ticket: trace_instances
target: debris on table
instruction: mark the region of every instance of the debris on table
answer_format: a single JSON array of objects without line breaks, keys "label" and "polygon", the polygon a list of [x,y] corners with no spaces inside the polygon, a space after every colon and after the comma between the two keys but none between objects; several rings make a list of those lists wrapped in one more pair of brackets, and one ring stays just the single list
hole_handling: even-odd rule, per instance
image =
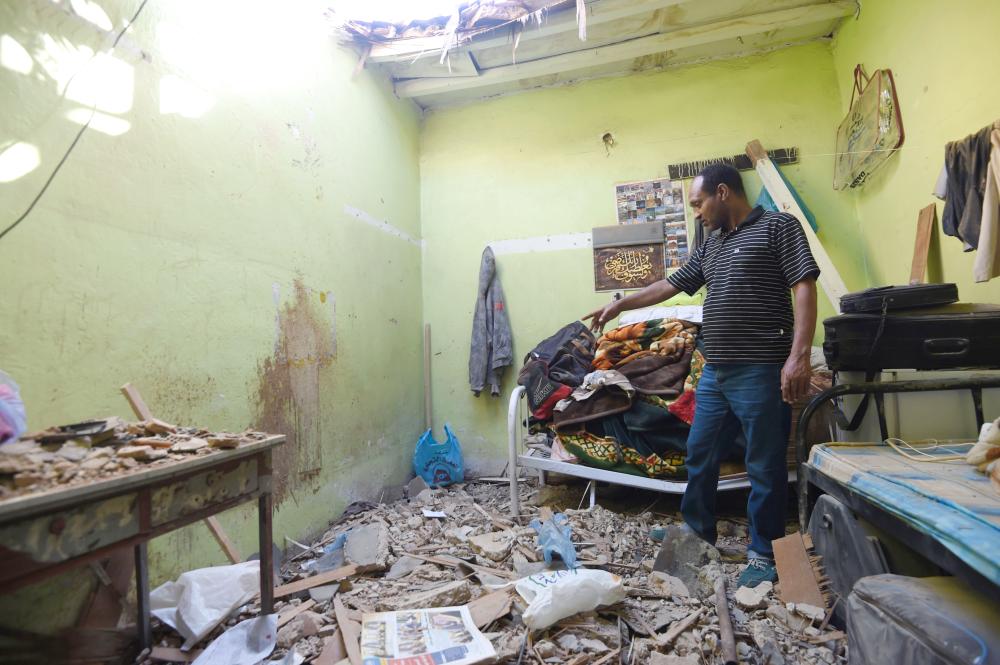
[{"label": "debris on table", "polygon": [[[678,515],[656,515],[648,511],[615,512],[599,505],[589,510],[562,510],[579,567],[569,571],[556,557],[550,569],[530,520],[551,521],[556,514],[549,507],[530,505],[539,500],[541,489],[528,482],[519,484],[523,509],[518,525],[509,519],[509,487],[471,481],[446,488],[412,487],[408,499],[383,504],[353,503],[322,537],[288,552],[276,590],[277,635],[269,663],[299,661],[321,665],[346,665],[380,644],[381,627],[367,625],[370,617],[461,609],[462,624],[470,623],[491,646],[497,663],[528,665],[643,665],[650,663],[717,665],[723,662],[724,630],[719,620],[717,586],[724,579],[732,633],[740,663],[747,665],[841,665],[847,662],[844,633],[827,628],[818,608],[797,603],[787,608],[770,585],[744,590],[735,586],[744,565],[718,552],[746,551],[746,524],[727,520],[719,523],[719,551],[687,538]],[[574,600],[587,600],[585,607],[572,607],[550,621],[538,622],[520,588],[531,577],[552,582],[550,598],[565,579],[601,579],[597,587],[572,594]],[[195,646],[203,649],[242,621],[259,617],[259,600],[253,600],[239,608]],[[687,577],[653,570],[661,546],[647,537],[651,528],[663,526],[676,537],[669,554],[673,568]],[[180,647],[184,638],[164,624],[154,621],[154,643],[162,650]],[[318,562],[336,552],[346,555],[340,566],[324,571]],[[572,505],[578,505],[581,489],[565,491]],[[425,517],[424,509],[446,517]],[[162,662],[146,656],[140,663]]]},{"label": "debris on table", "polygon": [[201,428],[176,426],[154,418],[137,422],[128,422],[116,416],[104,419],[50,428],[26,436],[17,441],[0,445],[0,499],[23,495],[57,487],[87,483],[148,468],[153,465],[165,464],[266,439],[271,435],[250,430],[237,434],[226,432],[211,432]]}]

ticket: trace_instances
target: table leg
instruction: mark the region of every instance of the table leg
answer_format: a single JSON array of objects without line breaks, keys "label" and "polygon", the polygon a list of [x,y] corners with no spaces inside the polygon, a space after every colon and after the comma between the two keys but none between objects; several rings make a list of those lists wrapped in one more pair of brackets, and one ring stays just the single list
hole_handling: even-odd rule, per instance
[{"label": "table leg", "polygon": [[272,493],[265,491],[260,495],[258,507],[259,511],[259,540],[260,562],[261,615],[265,615],[273,613],[274,595],[274,588],[272,518]]},{"label": "table leg", "polygon": [[148,571],[147,542],[142,542],[134,546],[136,581],[136,590],[138,617],[138,634],[140,651],[152,647],[150,604],[150,595]]}]

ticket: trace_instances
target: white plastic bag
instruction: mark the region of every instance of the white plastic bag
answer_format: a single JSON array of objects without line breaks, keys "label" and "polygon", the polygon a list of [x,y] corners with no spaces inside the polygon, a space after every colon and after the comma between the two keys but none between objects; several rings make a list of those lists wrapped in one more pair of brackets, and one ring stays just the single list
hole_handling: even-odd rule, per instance
[{"label": "white plastic bag", "polygon": [[176,582],[167,582],[150,593],[150,605],[152,614],[178,631],[186,639],[182,649],[189,649],[202,639],[234,610],[252,599],[259,591],[259,561],[255,560],[232,565],[204,568],[183,573]]},{"label": "white plastic bag", "polygon": [[276,645],[277,623],[277,613],[245,620],[225,632],[212,642],[198,657],[192,665],[256,665],[263,662],[273,651]]},{"label": "white plastic bag", "polygon": [[521,618],[531,630],[541,630],[564,618],[602,606],[612,605],[624,600],[626,596],[623,578],[605,571],[579,568],[578,569],[543,572],[517,581],[514,588],[529,605]]}]

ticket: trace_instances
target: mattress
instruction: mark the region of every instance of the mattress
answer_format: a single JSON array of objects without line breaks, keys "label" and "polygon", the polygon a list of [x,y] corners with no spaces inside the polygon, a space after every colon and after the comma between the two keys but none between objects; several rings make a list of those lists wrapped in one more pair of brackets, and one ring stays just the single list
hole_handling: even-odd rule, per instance
[{"label": "mattress", "polygon": [[[962,460],[918,462],[905,457],[886,444],[831,443],[813,446],[808,463],[812,468],[854,492],[916,529],[933,537],[964,562],[995,584],[1000,583],[1000,495],[992,487],[987,477]],[[973,444],[962,441],[936,444],[915,444],[916,448],[935,458],[965,454]]]}]

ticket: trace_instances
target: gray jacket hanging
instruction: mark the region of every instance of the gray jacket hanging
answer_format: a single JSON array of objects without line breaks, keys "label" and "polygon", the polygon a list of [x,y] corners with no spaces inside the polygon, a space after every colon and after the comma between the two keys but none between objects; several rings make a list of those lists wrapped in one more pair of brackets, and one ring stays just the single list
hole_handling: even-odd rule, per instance
[{"label": "gray jacket hanging", "polygon": [[502,287],[496,271],[495,256],[488,246],[483,252],[480,267],[478,292],[473,322],[469,364],[469,375],[470,387],[477,397],[488,382],[492,396],[500,395],[500,382],[503,368],[512,365],[512,334],[507,313]]}]

